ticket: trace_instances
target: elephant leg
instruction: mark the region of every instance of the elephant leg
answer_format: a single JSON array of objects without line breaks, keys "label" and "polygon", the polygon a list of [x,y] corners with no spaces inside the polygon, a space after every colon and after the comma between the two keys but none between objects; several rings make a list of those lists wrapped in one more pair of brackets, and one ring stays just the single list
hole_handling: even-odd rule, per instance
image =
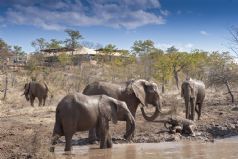
[{"label": "elephant leg", "polygon": [[191,114],[191,118],[189,119],[194,120],[195,118],[195,101],[197,100],[193,99],[192,99],[190,100],[191,106],[190,110]]},{"label": "elephant leg", "polygon": [[42,104],[42,98],[40,97],[39,99],[38,97],[39,103],[38,107],[39,106],[43,105]]},{"label": "elephant leg", "polygon": [[97,139],[96,130],[96,128],[91,128],[89,131],[88,135],[88,139],[90,144],[95,144]]},{"label": "elephant leg", "polygon": [[187,105],[186,112],[186,119],[189,119],[190,118],[190,114],[189,107]]},{"label": "elephant leg", "polygon": [[45,104],[46,98],[43,98],[43,106],[45,106]]},{"label": "elephant leg", "polygon": [[199,107],[198,109],[199,105],[198,103],[195,107],[195,110],[198,115],[199,112]]},{"label": "elephant leg", "polygon": [[100,149],[111,148],[112,147],[112,143],[111,136],[108,131],[110,130],[107,130],[109,129],[105,130],[104,134],[103,132],[100,140]]},{"label": "elephant leg", "polygon": [[185,116],[187,120],[188,119],[190,118],[190,113],[189,104],[190,100],[189,102],[186,98],[185,103],[185,110],[186,111],[185,114],[186,112]]},{"label": "elephant leg", "polygon": [[202,103],[199,103],[198,106],[198,111],[197,112],[198,116],[198,120],[200,120],[201,115]]},{"label": "elephant leg", "polygon": [[34,103],[35,97],[34,96],[30,96],[30,102],[32,107],[34,107]]},{"label": "elephant leg", "polygon": [[[127,133],[130,129],[131,123],[128,121],[126,121],[126,131]],[[129,141],[130,140],[134,138],[135,133],[134,131],[131,135],[131,136],[128,137]],[[131,113],[135,120],[135,112],[133,112]],[[125,137],[126,132],[124,135],[124,139]]]},{"label": "elephant leg", "polygon": [[110,133],[108,131],[107,140],[106,138],[107,142],[107,148],[112,148],[112,141]]},{"label": "elephant leg", "polygon": [[59,140],[60,136],[61,135],[55,134],[54,134],[51,139],[51,143],[50,152],[54,152],[55,148],[54,145],[56,145],[58,140]]},{"label": "elephant leg", "polygon": [[70,133],[67,133],[65,136],[66,143],[65,146],[65,150],[63,151],[71,151],[71,147],[72,145],[71,144],[72,140],[72,136],[74,136]]},{"label": "elephant leg", "polygon": [[109,128],[109,123],[108,121],[104,121],[106,120],[104,119],[100,121],[100,149],[103,149],[108,148],[108,142]]},{"label": "elephant leg", "polygon": [[[131,126],[130,122],[126,121],[126,131],[127,133],[130,129],[130,125]],[[130,140],[134,138],[135,133],[134,132],[126,139],[129,140]],[[125,139],[126,134],[125,132],[124,137]]]}]

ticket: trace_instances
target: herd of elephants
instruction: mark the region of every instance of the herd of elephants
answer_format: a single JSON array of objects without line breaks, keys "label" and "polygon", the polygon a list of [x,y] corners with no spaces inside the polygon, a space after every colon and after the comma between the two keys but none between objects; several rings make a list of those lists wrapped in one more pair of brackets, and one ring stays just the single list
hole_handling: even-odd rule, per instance
[{"label": "herd of elephants", "polygon": [[[138,79],[136,80],[131,80],[121,83],[95,82],[88,84],[81,93],[72,93],[65,96],[58,104],[56,109],[55,122],[51,143],[52,144],[50,151],[54,152],[54,146],[61,136],[65,136],[65,151],[71,151],[71,143],[73,134],[79,131],[89,131],[89,139],[90,143],[94,143],[96,140],[100,140],[100,148],[112,148],[112,140],[109,131],[109,121],[111,121],[115,124],[119,121],[126,121],[126,132],[124,136],[125,140],[130,140],[134,137],[136,111],[139,105],[141,105],[142,116],[149,121],[153,121],[161,112],[162,103],[157,84],[153,82],[142,79]],[[181,95],[184,99],[185,103],[186,119],[191,121],[195,120],[195,111],[199,121],[201,114],[201,110],[205,96],[205,86],[203,82],[191,79],[186,79],[181,86]],[[47,84],[34,81],[25,84],[23,96],[25,95],[26,100],[30,102],[33,107],[34,103],[34,99],[38,98],[39,102],[39,106],[43,104],[44,106],[49,90]],[[149,104],[156,108],[152,116],[147,116],[144,110],[144,106],[148,106]]]}]

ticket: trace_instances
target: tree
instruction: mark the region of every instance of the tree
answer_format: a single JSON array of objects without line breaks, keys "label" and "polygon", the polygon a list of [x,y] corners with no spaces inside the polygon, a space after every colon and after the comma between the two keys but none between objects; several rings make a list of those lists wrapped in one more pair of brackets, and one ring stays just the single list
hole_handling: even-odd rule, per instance
[{"label": "tree", "polygon": [[18,62],[24,59],[23,57],[27,54],[22,50],[22,47],[15,45],[14,47],[13,45],[13,50],[12,50],[15,55],[14,62]]},{"label": "tree", "polygon": [[26,54],[22,49],[22,47],[20,46],[14,45],[13,48],[13,53],[14,53],[18,56],[22,56]]},{"label": "tree", "polygon": [[[67,47],[71,48],[72,49],[76,49],[74,48],[80,47],[79,40],[79,39],[83,39],[83,37],[80,33],[79,31],[74,30],[70,29],[66,29],[65,31],[68,35],[70,37],[65,40],[66,46]],[[73,55],[73,50],[72,53]]]},{"label": "tree", "polygon": [[50,49],[57,49],[62,48],[61,43],[62,45],[62,41],[55,39],[51,39],[49,43],[47,44],[47,48]]},{"label": "tree", "polygon": [[143,41],[141,40],[137,40],[139,41],[135,41],[132,47],[132,52],[136,55],[137,55],[141,56],[146,55],[152,51],[154,48],[155,50],[154,43],[152,40],[147,40]]},{"label": "tree", "polygon": [[150,78],[152,75],[152,60],[149,55],[155,50],[154,43],[152,40],[147,40],[143,41],[141,40],[137,40],[139,41],[135,41],[132,47],[132,52],[135,56],[139,56],[141,61],[144,66],[144,77],[146,78]]},{"label": "tree", "polygon": [[[109,62],[112,62],[112,58],[113,54],[117,51],[116,45],[112,44],[107,44],[105,47],[98,49],[101,53],[102,52],[103,55],[102,56],[104,57],[103,60],[105,63],[108,59]],[[109,56],[109,60],[108,58]]]},{"label": "tree", "polygon": [[169,48],[168,48],[166,52],[167,52],[168,56],[169,56],[172,67],[173,74],[176,84],[178,90],[179,88],[179,78],[178,73],[182,71],[189,63],[187,59],[186,58],[188,57],[186,52],[178,52],[178,50],[173,46]]},{"label": "tree", "polygon": [[8,45],[4,40],[0,38],[0,49],[2,50],[9,51],[11,47],[11,46]]},{"label": "tree", "polygon": [[179,51],[176,47],[175,49],[175,46],[170,46],[172,47],[167,48],[166,52],[169,53],[175,53]]},{"label": "tree", "polygon": [[79,43],[81,44],[79,45],[92,49],[98,49],[103,48],[103,45],[101,44],[88,41],[83,41]]},{"label": "tree", "polygon": [[152,56],[153,56],[154,62],[153,61],[154,65],[155,72],[153,73],[153,77],[158,80],[161,81],[162,85],[162,93],[166,92],[165,91],[165,85],[170,78],[171,76],[172,71],[171,66],[170,59],[168,55],[163,52],[163,50],[158,49],[156,53],[155,51]]},{"label": "tree", "polygon": [[231,44],[230,48],[236,55],[237,57],[238,55],[238,27],[232,26],[229,30],[229,31],[231,35],[231,40],[232,44]]},{"label": "tree", "polygon": [[7,65],[6,65],[9,58],[8,59],[9,55],[10,51],[11,53],[11,46],[7,44],[4,40],[0,38],[0,64],[2,65],[1,68],[3,71],[4,72],[6,71],[7,67]]},{"label": "tree", "polygon": [[225,85],[227,89],[228,93],[231,97],[231,100],[233,104],[235,100],[234,97],[233,92],[231,85],[232,82],[237,83],[238,81],[238,76],[237,72],[238,70],[237,65],[233,63],[233,59],[229,54],[229,52],[224,52],[220,54],[219,52],[213,52],[209,57],[209,69],[208,82],[209,80],[208,86],[214,85],[216,86]]},{"label": "tree", "polygon": [[103,49],[103,53],[104,53],[109,56],[110,62],[111,60],[112,55],[116,52],[116,49],[117,51],[116,45],[112,44],[110,44],[106,45]]},{"label": "tree", "polygon": [[39,38],[35,40],[31,43],[32,47],[34,47],[36,51],[36,52],[40,52],[42,50],[47,48],[48,44],[48,42],[43,38]]},{"label": "tree", "polygon": [[207,73],[206,75],[207,70],[208,58],[208,52],[207,52],[200,50],[196,50],[198,49],[194,50],[190,53],[187,54],[187,59],[186,57],[187,63],[186,67],[183,68],[183,73],[189,77],[191,77],[200,80],[205,80]]}]

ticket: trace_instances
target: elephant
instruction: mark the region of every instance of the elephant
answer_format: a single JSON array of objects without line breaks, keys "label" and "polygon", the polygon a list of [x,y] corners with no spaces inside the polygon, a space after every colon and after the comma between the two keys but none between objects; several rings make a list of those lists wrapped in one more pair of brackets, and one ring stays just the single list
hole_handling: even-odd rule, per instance
[{"label": "elephant", "polygon": [[117,122],[119,117],[118,112],[130,121],[130,129],[126,132],[125,137],[127,138],[134,132],[135,128],[135,122],[134,118],[130,112],[125,102],[117,100],[111,97],[104,95],[100,95],[88,96],[81,93],[76,93],[67,95],[61,100],[57,106],[56,111],[56,116],[51,143],[52,144],[51,151],[54,151],[53,145],[55,145],[60,136],[65,136],[66,143],[65,146],[65,151],[71,151],[71,142],[73,134],[78,131],[85,131],[90,129],[96,127],[98,132],[100,133],[100,149],[107,148],[112,148],[112,143],[111,136],[109,132],[109,123],[110,119],[115,125]]},{"label": "elephant", "polygon": [[198,120],[200,120],[201,115],[201,111],[205,97],[205,84],[201,81],[190,79],[188,79],[184,81],[181,86],[181,97],[183,97],[185,102],[186,116],[185,114],[186,119],[195,120],[195,110],[198,116]]},{"label": "elephant", "polygon": [[[139,104],[142,104],[141,110],[144,118],[149,121],[153,121],[159,115],[161,108],[161,101],[157,85],[153,82],[150,82],[143,79],[139,79],[135,80],[130,80],[125,82],[119,83],[112,83],[99,81],[91,83],[86,86],[83,91],[83,94],[90,95],[97,95],[104,94],[119,100],[126,102],[127,105],[130,111],[134,118],[135,118],[137,108],[138,108]],[[148,106],[146,105],[150,104],[154,106],[155,110],[154,114],[150,117],[146,115],[144,111],[143,106]],[[95,129],[93,129],[89,131],[89,139],[91,139],[91,142],[94,142],[96,138],[96,134]],[[124,118],[118,118],[118,120],[122,121],[126,121],[125,120]],[[129,126],[127,122],[126,126],[126,130],[128,130]],[[118,115],[121,116],[123,115]]]},{"label": "elephant", "polygon": [[42,105],[42,101],[43,101],[43,106],[45,106],[45,102],[48,95],[48,91],[49,91],[47,84],[44,82],[43,84],[39,82],[33,81],[30,82],[25,84],[24,89],[24,93],[21,95],[25,95],[26,100],[29,101],[30,99],[31,106],[34,106],[34,101],[36,97],[38,98],[39,102],[39,106],[41,106]]},{"label": "elephant", "polygon": [[[164,121],[164,127],[168,129],[169,129],[170,132],[173,133],[173,134],[179,132],[177,133],[183,134],[181,133],[185,134],[188,134],[192,136],[195,136],[194,130],[196,127],[196,125],[194,121],[187,119],[177,116],[175,117],[171,117]],[[169,124],[170,126],[167,125]]]}]

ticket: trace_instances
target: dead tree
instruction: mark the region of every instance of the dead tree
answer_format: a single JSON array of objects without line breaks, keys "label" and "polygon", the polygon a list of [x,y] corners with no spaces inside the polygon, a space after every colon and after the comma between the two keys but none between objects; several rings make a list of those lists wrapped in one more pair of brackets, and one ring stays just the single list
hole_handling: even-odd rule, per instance
[{"label": "dead tree", "polygon": [[5,87],[3,91],[4,91],[3,101],[4,100],[5,100],[7,96],[8,84],[8,76],[6,72],[5,85]]},{"label": "dead tree", "polygon": [[208,85],[213,85],[218,86],[225,85],[227,89],[227,92],[223,94],[226,95],[224,94],[229,94],[231,98],[231,102],[233,103],[235,102],[235,98],[234,93],[237,91],[232,90],[232,88],[231,83],[234,82],[236,83],[238,78],[238,73],[237,75],[236,71],[229,70],[225,70],[224,72],[224,70],[220,72],[218,71],[210,72],[209,78],[209,82],[210,84]]},{"label": "dead tree", "polygon": [[224,82],[227,88],[229,94],[230,94],[232,102],[233,104],[235,102],[233,93],[232,93],[229,81],[227,80]]}]

